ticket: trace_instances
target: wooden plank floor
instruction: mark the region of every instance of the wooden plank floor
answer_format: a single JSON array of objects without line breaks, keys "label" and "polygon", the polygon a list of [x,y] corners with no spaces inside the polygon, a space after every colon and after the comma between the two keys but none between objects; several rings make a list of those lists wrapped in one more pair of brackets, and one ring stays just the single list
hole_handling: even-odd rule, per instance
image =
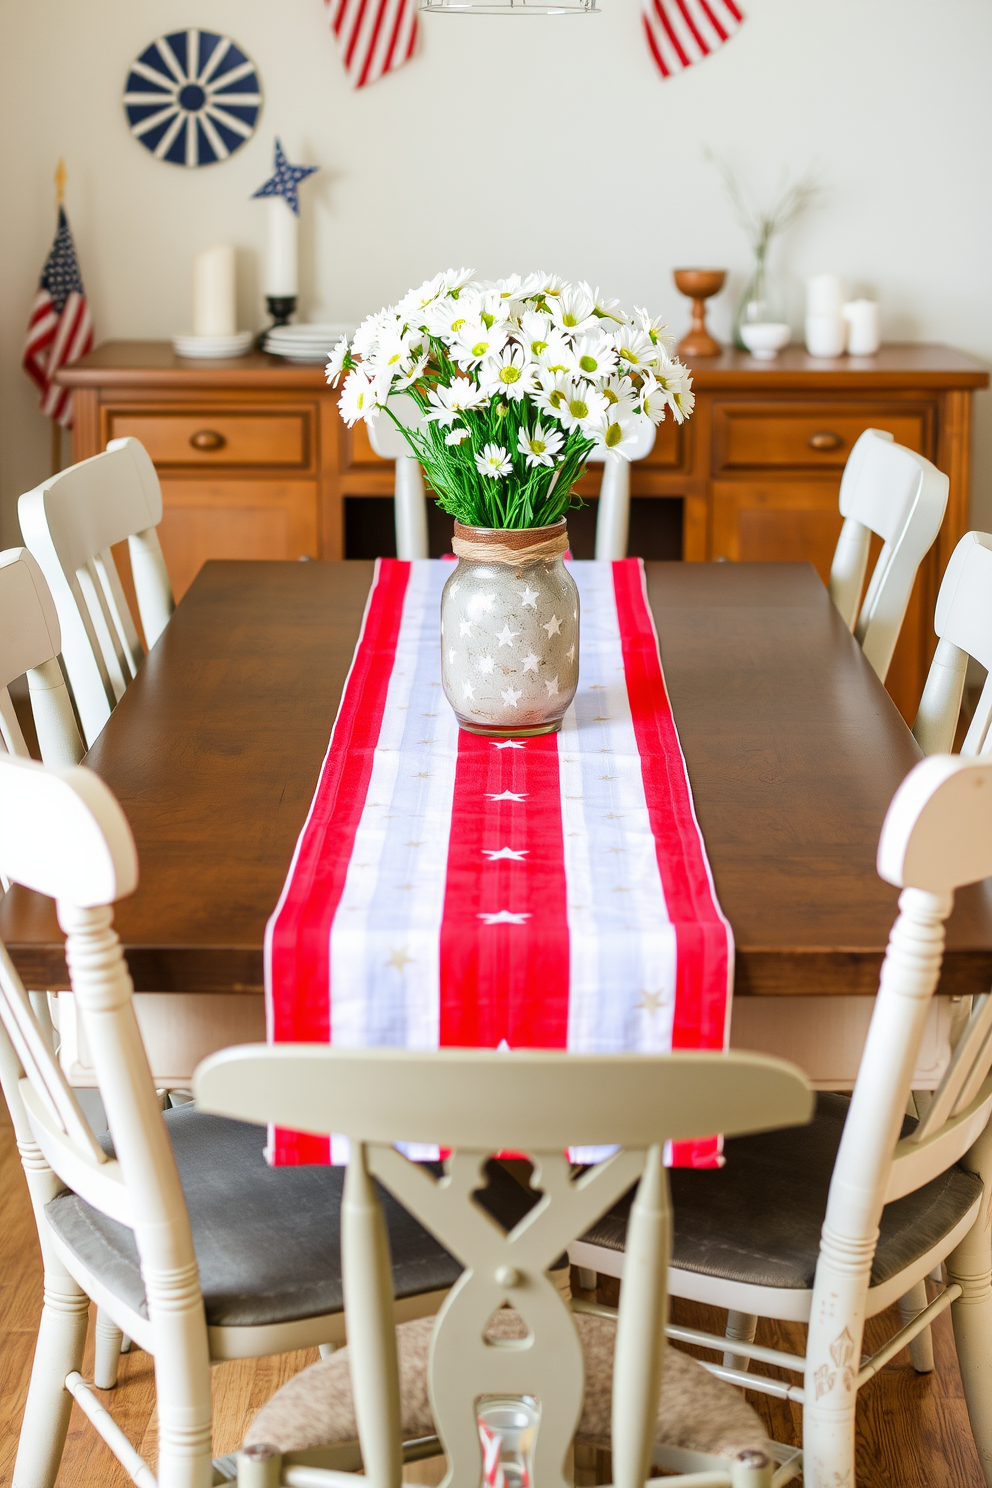
[{"label": "wooden plank floor", "polygon": [[[862,1393],[859,1411],[858,1488],[985,1488],[970,1431],[949,1321],[946,1313],[934,1328],[938,1370],[929,1377],[915,1375],[905,1351]],[[7,1113],[0,1100],[0,1488],[9,1486],[41,1303],[41,1266],[34,1223]],[[252,1414],[288,1378],[318,1356],[312,1351],[259,1360],[227,1363],[214,1367],[215,1455],[235,1451]],[[122,1359],[119,1386],[102,1397],[130,1439],[153,1465],[156,1453],[152,1360],[136,1350]],[[125,1488],[130,1480],[75,1406],[59,1481],[60,1488]],[[781,1441],[799,1441],[801,1408],[753,1394],[748,1397],[766,1421],[771,1435]],[[802,1346],[798,1326],[761,1324],[759,1342],[794,1352]],[[717,1327],[716,1311],[676,1301],[674,1315],[683,1325]],[[898,1325],[893,1313],[871,1322],[866,1346],[872,1351]],[[92,1329],[83,1375],[92,1378]]]}]

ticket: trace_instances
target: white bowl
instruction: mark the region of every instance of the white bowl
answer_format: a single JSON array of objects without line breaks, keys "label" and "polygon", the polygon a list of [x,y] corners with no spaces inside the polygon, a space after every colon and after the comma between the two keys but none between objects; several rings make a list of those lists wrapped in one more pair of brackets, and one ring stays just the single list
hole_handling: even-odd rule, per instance
[{"label": "white bowl", "polygon": [[786,323],[746,323],[741,326],[740,331],[741,338],[753,357],[760,360],[771,360],[790,340],[790,327]]},{"label": "white bowl", "polygon": [[190,333],[183,333],[173,337],[173,345],[177,354],[184,358],[199,358],[222,359],[244,355],[250,350],[254,339],[254,333],[250,331],[242,331],[229,336],[197,336]]}]

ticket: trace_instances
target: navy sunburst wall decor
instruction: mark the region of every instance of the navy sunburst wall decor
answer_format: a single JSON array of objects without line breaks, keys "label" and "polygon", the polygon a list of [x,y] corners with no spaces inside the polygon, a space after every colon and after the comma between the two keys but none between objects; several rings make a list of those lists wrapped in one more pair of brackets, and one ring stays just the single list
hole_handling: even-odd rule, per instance
[{"label": "navy sunburst wall decor", "polygon": [[131,66],[123,100],[133,136],[158,159],[190,169],[226,160],[253,134],[262,103],[259,79],[254,64],[231,39],[196,27],[162,36],[150,44]]}]

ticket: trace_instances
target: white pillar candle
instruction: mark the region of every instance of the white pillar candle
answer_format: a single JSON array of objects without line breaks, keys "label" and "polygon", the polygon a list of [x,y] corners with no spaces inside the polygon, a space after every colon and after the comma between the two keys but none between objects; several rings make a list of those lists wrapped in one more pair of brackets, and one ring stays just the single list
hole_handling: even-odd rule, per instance
[{"label": "white pillar candle", "polygon": [[807,314],[805,321],[805,336],[807,351],[813,357],[833,358],[842,355],[845,349],[846,325],[843,317],[839,312],[835,314]]},{"label": "white pillar candle", "polygon": [[865,299],[860,299],[844,304],[843,313],[847,326],[847,349],[850,354],[858,356],[874,355],[878,351],[880,343],[880,315],[878,303]]},{"label": "white pillar candle", "polygon": [[229,245],[218,245],[195,255],[193,263],[193,334],[199,336],[223,336],[236,334],[237,328],[236,301],[235,248]]},{"label": "white pillar candle", "polygon": [[844,285],[840,277],[834,274],[822,274],[811,277],[807,283],[807,300],[806,311],[809,316],[832,315],[840,315],[844,298]]},{"label": "white pillar candle", "polygon": [[296,297],[298,290],[298,218],[284,198],[279,195],[266,199],[267,221],[267,248],[265,268],[264,291],[266,296],[275,298]]}]

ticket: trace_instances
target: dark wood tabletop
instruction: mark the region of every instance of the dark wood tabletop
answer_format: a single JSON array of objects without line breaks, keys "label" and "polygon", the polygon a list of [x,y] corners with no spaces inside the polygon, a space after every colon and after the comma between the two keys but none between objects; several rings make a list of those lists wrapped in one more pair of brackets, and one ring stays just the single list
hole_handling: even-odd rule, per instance
[{"label": "dark wood tabletop", "polygon": [[[807,564],[648,564],[648,590],[660,637],[664,667],[719,898],[735,932],[737,995],[872,993],[895,909],[896,892],[877,878],[873,861],[887,802],[920,753],[908,730]],[[112,787],[132,824],[141,863],[140,888],[117,907],[116,918],[137,990],[236,992],[262,990],[264,926],[278,898],[311,799],[357,636],[372,573],[371,563],[210,562],[203,568],[86,760]],[[51,903],[15,886],[0,905],[0,934],[29,987],[54,989],[68,986],[60,935]],[[992,973],[992,880],[961,892],[949,925],[942,992],[987,991]]]}]

